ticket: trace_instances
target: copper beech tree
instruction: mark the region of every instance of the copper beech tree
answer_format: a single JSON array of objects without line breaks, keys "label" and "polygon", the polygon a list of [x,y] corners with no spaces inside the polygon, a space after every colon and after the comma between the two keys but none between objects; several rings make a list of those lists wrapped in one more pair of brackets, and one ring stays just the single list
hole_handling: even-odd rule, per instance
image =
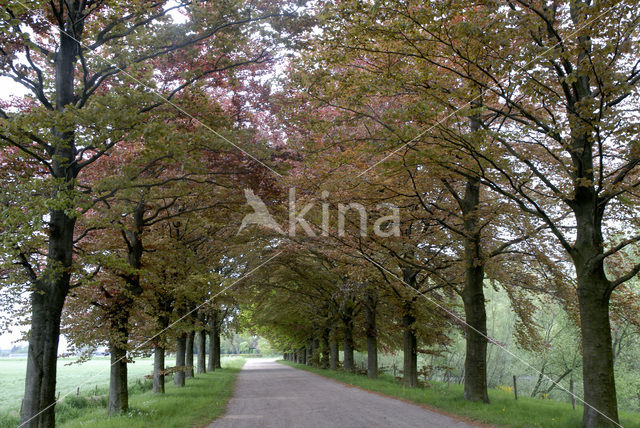
[{"label": "copper beech tree", "polygon": [[[18,2],[3,7],[0,18],[1,29],[0,74],[15,81],[27,90],[29,102],[3,107],[0,135],[3,147],[13,148],[31,164],[40,163],[42,171],[37,180],[48,188],[40,197],[41,205],[47,207],[47,216],[33,219],[45,236],[40,258],[33,248],[24,248],[18,240],[11,241],[6,252],[21,265],[32,292],[28,363],[21,426],[54,426],[56,362],[61,312],[67,295],[78,273],[73,270],[73,249],[77,220],[83,209],[92,204],[95,194],[82,194],[83,175],[125,138],[145,134],[149,113],[193,83],[234,67],[267,60],[283,19],[290,17],[285,5],[277,2],[195,2],[189,1],[129,2],[73,1],[49,2],[40,1],[22,4]],[[178,62],[187,58],[194,66],[176,72],[161,84],[154,81],[154,60],[169,57]],[[272,33],[261,32],[257,27],[268,20],[272,23]]]},{"label": "copper beech tree", "polygon": [[[583,347],[583,377],[585,394],[584,427],[616,426],[618,419],[612,360],[609,301],[614,290],[640,272],[640,265],[612,271],[613,255],[638,243],[635,188],[638,182],[637,118],[628,110],[637,104],[637,86],[640,80],[636,55],[638,16],[633,2],[544,2],[508,1],[503,4],[489,1],[432,3],[406,2],[365,3],[358,1],[339,1],[320,4],[318,19],[324,30],[314,52],[302,57],[310,72],[299,80],[306,96],[303,105],[324,105],[325,124],[317,126],[324,150],[339,150],[354,169],[367,171],[362,178],[370,179],[372,167],[385,179],[409,158],[409,165],[425,168],[420,153],[425,150],[455,176],[461,186],[442,183],[459,205],[469,269],[468,286],[475,285],[465,301],[482,300],[482,261],[492,251],[481,252],[478,216],[481,188],[520,208],[526,235],[545,229],[565,251],[574,265]],[[355,189],[362,185],[351,176],[347,182]],[[487,391],[480,381],[473,395]],[[340,164],[333,162],[326,171],[337,171]],[[504,243],[522,239],[511,234]],[[370,142],[368,150],[357,149],[366,141]],[[366,163],[366,153],[379,153]],[[320,51],[322,67],[314,61]],[[353,131],[332,133],[350,127]]]}]

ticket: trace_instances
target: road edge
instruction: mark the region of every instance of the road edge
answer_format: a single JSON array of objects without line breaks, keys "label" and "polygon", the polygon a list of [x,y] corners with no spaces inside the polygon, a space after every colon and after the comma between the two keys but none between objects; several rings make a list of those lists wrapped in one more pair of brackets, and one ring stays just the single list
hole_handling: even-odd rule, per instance
[{"label": "road edge", "polygon": [[363,391],[383,397],[392,399],[423,408],[432,412],[437,413],[455,420],[476,426],[480,428],[500,428],[499,426],[485,423],[464,416],[453,414],[438,408],[423,403],[419,403],[411,400],[382,393],[377,391],[373,391],[359,386],[346,383],[331,377],[327,376],[308,370],[287,364],[281,360],[276,360],[275,362],[289,368],[300,370],[313,375],[336,382],[337,383],[351,388],[355,388]]}]

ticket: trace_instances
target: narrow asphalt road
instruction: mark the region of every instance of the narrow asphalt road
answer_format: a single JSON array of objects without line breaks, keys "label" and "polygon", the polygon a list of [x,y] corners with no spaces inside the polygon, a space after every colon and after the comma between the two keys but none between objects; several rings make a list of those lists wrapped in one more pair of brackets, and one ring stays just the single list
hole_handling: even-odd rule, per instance
[{"label": "narrow asphalt road", "polygon": [[399,427],[423,427],[438,428],[451,427],[466,428],[474,426],[438,413],[427,410],[422,407],[343,385],[330,379],[268,360],[256,359],[248,359],[243,369],[238,376],[234,394],[228,405],[225,415],[214,421],[208,428],[279,427],[321,428],[336,427],[346,428]]}]

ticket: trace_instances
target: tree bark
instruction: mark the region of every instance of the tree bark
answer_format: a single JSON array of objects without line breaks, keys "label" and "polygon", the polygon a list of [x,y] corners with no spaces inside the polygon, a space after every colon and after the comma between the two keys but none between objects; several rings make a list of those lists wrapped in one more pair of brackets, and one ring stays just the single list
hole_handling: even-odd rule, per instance
[{"label": "tree bark", "polygon": [[370,379],[376,379],[378,376],[378,365],[377,342],[376,312],[377,298],[372,290],[368,290],[365,296],[364,309],[365,307],[365,327],[367,347],[367,374]]},{"label": "tree bark", "polygon": [[221,348],[220,327],[220,323],[218,323],[216,329],[214,336],[214,363],[216,368],[221,368]]},{"label": "tree bark", "polygon": [[584,402],[589,404],[584,406],[582,426],[586,428],[605,427],[617,427],[618,419],[617,402],[613,363],[613,354],[609,310],[609,296],[595,290],[602,289],[607,282],[602,271],[599,276],[597,272],[585,277],[578,273],[578,295],[583,353]]},{"label": "tree bark", "polygon": [[216,329],[215,327],[217,323],[216,318],[215,311],[209,317],[208,321],[209,333],[209,350],[207,370],[214,371],[216,367],[215,358],[216,353],[215,344]]},{"label": "tree bark", "polygon": [[110,357],[110,382],[109,389],[108,414],[112,415],[128,411],[128,394],[126,350],[121,347],[117,342],[113,342],[109,347]]},{"label": "tree bark", "polygon": [[159,393],[164,394],[165,392],[165,376],[164,372],[165,368],[165,348],[162,346],[156,345],[154,349],[154,370],[152,392],[155,394]]},{"label": "tree bark", "polygon": [[[110,361],[110,380],[109,389],[108,412],[110,415],[128,411],[128,386],[127,371],[126,348],[129,336],[129,312],[128,308],[132,302],[130,298],[124,297],[123,299],[119,299],[112,303],[108,314],[110,339],[109,343]],[[121,301],[120,305],[117,301]]]},{"label": "tree bark", "polygon": [[314,332],[314,335],[312,341],[312,345],[311,362],[312,366],[317,367],[321,366],[320,365],[320,342],[318,337]]},{"label": "tree bark", "polygon": [[21,418],[21,426],[33,428],[40,427],[53,427],[55,420],[54,408],[55,404],[56,367],[61,313],[68,286],[68,280],[65,288],[65,279],[42,285],[42,290],[49,290],[47,294],[33,293],[31,300],[32,304],[32,316],[29,343],[24,397]]},{"label": "tree bark", "polygon": [[[164,394],[165,392],[165,369],[166,341],[165,333],[163,333],[155,339],[158,341],[154,344],[154,367],[152,392],[155,394],[159,393]],[[169,325],[170,319],[166,314],[168,313],[172,304],[172,299],[164,299],[160,298],[157,300],[158,306],[162,311],[158,319],[158,324],[160,331],[165,331]]]},{"label": "tree bark", "polygon": [[312,366],[314,366],[314,360],[316,352],[315,341],[313,338],[308,341],[307,350],[307,365]]},{"label": "tree bark", "polygon": [[187,333],[185,348],[185,365],[188,367],[185,371],[185,377],[190,378],[194,377],[194,345],[195,331],[191,331]]},{"label": "tree bark", "polygon": [[[177,336],[176,367],[185,367],[186,340],[186,333],[183,333]],[[185,386],[185,369],[180,369],[174,373],[174,385],[181,387]]]},{"label": "tree bark", "polygon": [[343,366],[346,371],[354,371],[354,358],[353,335],[353,320],[351,319],[347,322],[345,322],[344,335],[343,345],[344,357]]},{"label": "tree bark", "polygon": [[412,326],[416,319],[410,313],[406,313],[402,318],[403,330],[403,351],[404,355],[403,372],[403,386],[412,388],[417,387],[417,339]]},{"label": "tree bark", "polygon": [[320,367],[324,369],[329,369],[329,362],[330,358],[329,351],[330,347],[329,342],[329,338],[330,332],[329,328],[325,328],[322,330],[321,345],[321,352],[322,356],[320,362]]},{"label": "tree bark", "polygon": [[487,332],[486,327],[486,315],[483,290],[483,281],[481,273],[477,278],[471,278],[468,282],[476,281],[477,283],[473,285],[467,284],[462,293],[465,311],[466,323],[465,329],[466,335],[465,373],[464,392],[465,399],[472,401],[489,403],[487,388],[486,365],[486,359],[487,345],[486,336]]},{"label": "tree bark", "polygon": [[339,361],[339,346],[338,341],[335,334],[335,329],[333,329],[330,338],[330,362],[329,366],[331,370],[337,370],[338,365]]},{"label": "tree bark", "polygon": [[201,374],[206,373],[206,329],[200,329],[197,334],[196,344],[197,354],[197,374]]}]

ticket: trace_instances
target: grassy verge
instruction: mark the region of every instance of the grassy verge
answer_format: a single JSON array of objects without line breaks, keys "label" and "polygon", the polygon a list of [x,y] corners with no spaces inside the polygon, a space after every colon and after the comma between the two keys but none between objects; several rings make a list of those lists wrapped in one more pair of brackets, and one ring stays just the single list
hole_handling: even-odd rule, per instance
[{"label": "grassy verge", "polygon": [[[325,370],[285,361],[279,361],[284,364],[308,371],[368,390],[437,408],[451,414],[466,417],[473,420],[502,427],[523,428],[539,427],[550,428],[580,428],[582,407],[578,406],[574,411],[569,403],[524,397],[520,397],[516,402],[512,393],[498,390],[489,390],[490,404],[472,403],[463,399],[463,389],[461,385],[450,385],[433,382],[429,388],[405,388],[389,375],[384,375],[376,380],[342,371]],[[621,412],[621,423],[626,428],[640,428],[640,414]]]},{"label": "grassy verge", "polygon": [[[56,390],[60,396],[75,395],[79,385],[80,387],[80,395],[89,395],[94,393],[97,386],[99,392],[107,389],[109,384],[109,375],[110,357],[95,357],[80,364],[74,364],[76,358],[58,358]],[[27,358],[0,358],[0,409],[6,411],[14,410],[18,412],[24,392]],[[142,379],[153,371],[153,358],[136,358],[134,363],[128,364],[129,383],[132,387],[136,386],[138,379]],[[168,366],[175,366],[175,359],[168,357],[164,363]]]},{"label": "grassy verge", "polygon": [[[56,426],[67,428],[77,427],[108,428],[124,427],[133,428],[160,427],[164,428],[203,427],[224,412],[226,405],[232,394],[236,377],[246,360],[242,358],[223,359],[223,368],[187,380],[184,388],[173,387],[171,377],[167,378],[165,395],[155,395],[151,393],[151,380],[138,381],[129,388],[129,412],[121,415],[110,417],[106,414],[107,396],[107,389],[98,390],[98,396],[71,395],[56,405]],[[14,427],[18,424],[17,414],[15,418],[4,418],[0,423],[0,427]]]}]

